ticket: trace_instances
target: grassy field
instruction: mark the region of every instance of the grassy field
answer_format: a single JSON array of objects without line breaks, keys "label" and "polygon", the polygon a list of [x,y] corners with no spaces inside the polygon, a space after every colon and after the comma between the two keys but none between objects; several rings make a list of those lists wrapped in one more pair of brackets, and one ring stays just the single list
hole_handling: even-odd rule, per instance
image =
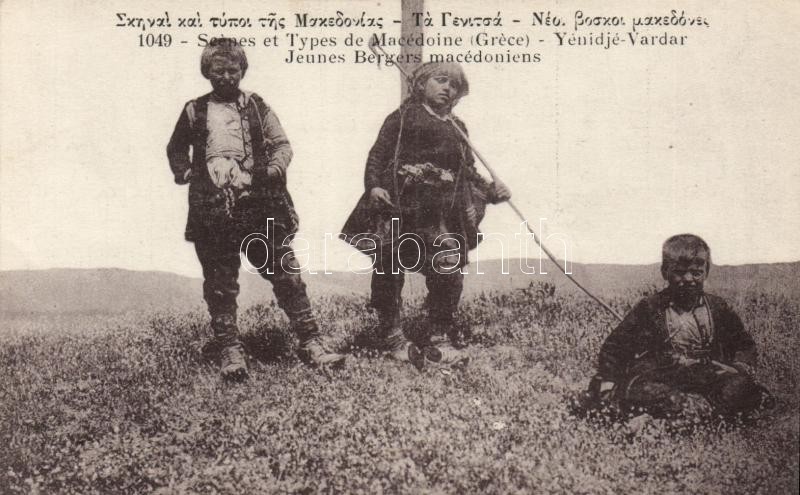
[{"label": "grassy field", "polygon": [[[658,420],[642,425],[621,422],[605,426],[570,415],[567,398],[587,385],[597,351],[614,321],[586,299],[570,293],[547,297],[524,291],[471,295],[462,303],[461,324],[472,329],[469,368],[460,372],[424,371],[382,359],[367,347],[375,318],[364,310],[366,299],[356,296],[317,296],[316,307],[331,346],[354,353],[343,370],[328,376],[300,366],[294,356],[296,343],[286,331],[286,319],[272,303],[244,309],[239,316],[252,370],[248,383],[230,386],[222,384],[214,367],[202,361],[200,347],[209,335],[203,310],[105,316],[19,318],[3,321],[0,348],[0,489],[9,492],[131,493],[140,492],[256,493],[260,492],[439,493],[797,493],[800,342],[797,331],[799,300],[779,293],[717,291],[730,300],[755,338],[761,352],[758,378],[779,397],[778,408],[749,426],[703,425],[690,434],[673,432]],[[610,298],[617,310],[626,311],[649,287]],[[419,299],[411,298],[405,320],[410,329],[423,323]]]}]

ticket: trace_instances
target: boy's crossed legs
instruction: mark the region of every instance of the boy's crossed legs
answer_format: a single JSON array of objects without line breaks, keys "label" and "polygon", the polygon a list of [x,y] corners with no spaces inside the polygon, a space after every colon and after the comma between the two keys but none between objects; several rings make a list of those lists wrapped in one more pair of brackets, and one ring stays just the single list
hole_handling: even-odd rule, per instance
[{"label": "boy's crossed legs", "polygon": [[[727,417],[742,413],[747,413],[757,408],[762,402],[762,390],[753,379],[741,373],[735,374],[724,372],[718,367],[710,363],[701,363],[688,366],[674,366],[658,369],[632,379],[626,388],[623,400],[627,406],[636,409],[640,408],[656,416],[674,416],[690,414],[706,415],[710,413]],[[708,402],[704,405],[697,405],[696,396],[701,396]]]}]

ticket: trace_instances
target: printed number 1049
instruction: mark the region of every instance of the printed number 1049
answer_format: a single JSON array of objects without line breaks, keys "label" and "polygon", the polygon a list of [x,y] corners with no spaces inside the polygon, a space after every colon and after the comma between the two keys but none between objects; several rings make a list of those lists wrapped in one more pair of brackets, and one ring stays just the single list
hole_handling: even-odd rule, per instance
[{"label": "printed number 1049", "polygon": [[169,47],[172,43],[172,36],[166,33],[158,34],[149,33],[147,34],[142,34],[138,35],[139,43],[139,47]]}]

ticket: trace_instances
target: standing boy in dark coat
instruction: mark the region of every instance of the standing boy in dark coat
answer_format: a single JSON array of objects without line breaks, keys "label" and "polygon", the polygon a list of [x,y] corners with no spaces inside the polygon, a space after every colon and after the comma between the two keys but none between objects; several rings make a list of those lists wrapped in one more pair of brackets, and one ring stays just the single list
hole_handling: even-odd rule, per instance
[{"label": "standing boy in dark coat", "polygon": [[233,39],[217,39],[204,48],[201,58],[201,73],[210,81],[213,92],[186,103],[167,147],[168,159],[177,184],[189,184],[189,214],[186,229],[186,239],[194,243],[204,276],[204,298],[208,305],[216,346],[220,351],[221,371],[224,378],[241,379],[247,377],[247,369],[238,335],[237,319],[238,273],[241,265],[240,252],[244,251],[251,265],[258,268],[262,277],[271,282],[278,304],[286,313],[301,342],[299,357],[308,364],[321,365],[341,362],[345,356],[327,351],[321,344],[319,330],[291,247],[286,242],[297,232],[298,218],[286,187],[287,168],[292,157],[292,150],[276,115],[258,95],[238,89],[248,67],[244,51]]},{"label": "standing boy in dark coat", "polygon": [[[426,301],[430,326],[428,336],[434,333],[447,333],[457,341],[453,320],[463,289],[463,268],[467,263],[467,254],[478,242],[478,228],[487,203],[497,203],[509,200],[511,193],[503,183],[489,183],[477,173],[471,151],[455,126],[466,133],[466,126],[452,114],[452,109],[468,91],[468,83],[460,64],[429,62],[417,68],[410,86],[410,95],[399,108],[387,117],[368,156],[364,179],[365,193],[342,229],[342,238],[376,258],[371,284],[371,305],[378,312],[380,332],[392,357],[420,365],[421,350],[406,338],[399,322],[405,271],[420,272],[425,276],[428,293]],[[441,353],[452,349],[424,346],[425,355],[435,361],[460,360],[457,352]]]},{"label": "standing boy in dark coat", "polygon": [[590,387],[595,396],[614,396],[625,408],[640,409],[657,416],[671,417],[683,414],[712,414],[726,416],[749,412],[760,406],[767,393],[753,380],[753,370],[756,364],[756,346],[737,315],[722,298],[704,292],[703,287],[711,265],[710,248],[700,237],[690,234],[672,236],[664,243],[661,272],[668,285],[666,289],[639,302],[605,341],[600,351],[598,373]]}]

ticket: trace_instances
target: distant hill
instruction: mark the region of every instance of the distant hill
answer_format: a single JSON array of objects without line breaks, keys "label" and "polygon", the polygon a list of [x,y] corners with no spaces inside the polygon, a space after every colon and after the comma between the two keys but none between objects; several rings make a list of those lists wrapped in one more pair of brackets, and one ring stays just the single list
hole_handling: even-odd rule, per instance
[{"label": "distant hill", "polygon": [[[773,293],[800,294],[800,262],[783,263],[736,265],[713,265],[706,285],[710,291],[722,289],[735,291],[756,290]],[[582,264],[574,263],[569,267],[573,277],[588,289],[601,295],[625,292],[632,288],[653,286],[660,287],[664,286],[660,271],[660,264],[638,265],[606,264]],[[465,282],[465,291],[524,287],[535,281],[550,282],[555,284],[559,292],[574,292],[579,290],[561,273],[561,268],[548,261],[541,266],[547,275],[540,274],[538,260],[530,260],[529,264],[535,267],[536,275],[527,275],[520,272],[520,260],[509,260],[506,276],[502,273],[500,260],[480,261],[479,268],[484,274],[475,274],[479,264],[473,262],[468,266],[471,273],[467,278],[472,281],[481,280],[477,283]]]},{"label": "distant hill", "polygon": [[[116,314],[130,311],[175,308],[191,308],[204,305],[202,294],[202,280],[167,272],[147,271],[135,271],[112,268],[92,269],[61,269],[0,271],[0,316],[27,314]],[[332,275],[304,275],[311,293],[342,293],[363,292],[369,284],[369,276],[347,273],[336,273]],[[247,306],[258,302],[272,299],[271,286],[258,276],[243,271],[240,275],[241,294],[239,300],[240,306]]]},{"label": "distant hill", "polygon": [[[58,269],[23,271],[0,271],[0,315],[80,313],[93,314],[113,314],[136,310],[203,307],[202,280],[166,272],[108,269]],[[716,288],[738,291],[755,289],[766,292],[796,295],[800,292],[800,262],[791,263],[713,266],[708,285],[712,291]],[[534,262],[536,274],[526,275],[520,271],[519,260],[509,260],[507,274],[503,274],[500,260],[490,260],[470,264],[465,287],[465,295],[486,291],[527,287],[532,282],[552,282],[560,293],[577,291],[552,263],[543,264],[546,275],[539,274],[538,261]],[[605,296],[634,288],[663,285],[658,265],[572,264],[572,274],[591,290]],[[370,275],[341,272],[330,274],[303,275],[311,295],[328,294],[368,294]],[[271,287],[258,276],[242,272],[240,279],[242,290],[239,303],[242,307],[272,299]],[[407,294],[423,292],[426,286],[421,276],[409,276],[406,283]]]},{"label": "distant hill", "polygon": [[196,305],[202,303],[202,281],[166,272],[135,271],[112,269],[56,269],[25,271],[0,271],[0,312],[5,314],[24,313],[120,313],[132,310],[165,308],[180,305]]}]

